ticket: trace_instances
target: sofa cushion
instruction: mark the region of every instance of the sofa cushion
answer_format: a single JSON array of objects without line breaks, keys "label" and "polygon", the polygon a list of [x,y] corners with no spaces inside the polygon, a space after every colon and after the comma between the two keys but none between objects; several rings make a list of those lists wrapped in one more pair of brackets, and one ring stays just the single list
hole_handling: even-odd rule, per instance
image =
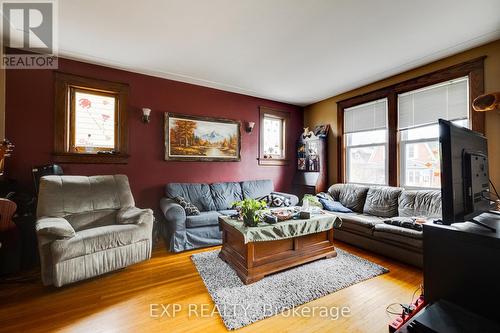
[{"label": "sofa cushion", "polygon": [[58,262],[97,252],[131,244],[144,239],[148,239],[150,230],[143,225],[139,226],[130,224],[117,225],[113,225],[105,226],[83,230],[76,233],[75,237],[68,239],[54,241],[51,245],[51,251],[53,262]]},{"label": "sofa cushion", "polygon": [[214,203],[217,210],[224,210],[232,208],[234,202],[243,200],[243,196],[240,183],[236,182],[224,182],[222,183],[215,183],[210,185],[210,188]]},{"label": "sofa cushion", "polygon": [[264,196],[269,194],[274,191],[274,186],[272,180],[266,179],[268,180],[259,180],[245,181],[241,182],[241,186],[244,199],[249,198],[257,199]]},{"label": "sofa cushion", "polygon": [[218,225],[218,218],[220,215],[218,212],[214,211],[211,211],[207,212],[201,212],[200,215],[187,216],[186,219],[186,227],[189,228],[194,228],[208,226]]},{"label": "sofa cushion", "polygon": [[386,224],[382,223],[374,226],[373,236],[381,240],[386,240],[395,243],[401,244],[415,248],[422,249],[423,244],[422,235],[422,231],[418,231],[410,229]]},{"label": "sofa cushion", "polygon": [[166,185],[166,197],[173,198],[179,196],[184,198],[193,204],[201,211],[212,211],[216,210],[215,204],[212,197],[209,184],[185,183],[170,183]]},{"label": "sofa cushion", "polygon": [[365,202],[366,196],[369,188],[365,186],[362,186],[354,184],[334,184],[329,188],[328,192],[334,199],[338,201],[344,206],[358,213],[362,213]]},{"label": "sofa cushion", "polygon": [[404,190],[399,197],[399,205],[398,210],[399,216],[406,217],[414,217],[421,216],[429,218],[440,218],[442,213],[441,208],[441,191],[437,190],[422,190],[416,191]]},{"label": "sofa cushion", "polygon": [[98,210],[91,212],[87,212],[75,214],[68,215],[64,217],[73,227],[77,231],[98,227],[115,224],[118,210],[112,209],[106,209],[104,210]]},{"label": "sofa cushion", "polygon": [[369,216],[357,213],[344,213],[336,212],[334,215],[338,216],[342,222],[340,229],[348,231],[354,231],[360,233],[371,235],[373,231],[374,226],[378,224],[383,223],[383,218],[378,217],[374,216]]},{"label": "sofa cushion", "polygon": [[375,187],[370,187],[367,193],[365,202],[363,210],[363,213],[376,216],[385,217],[393,217],[398,215],[398,200],[399,196],[403,189],[397,187],[379,186],[373,186]]}]

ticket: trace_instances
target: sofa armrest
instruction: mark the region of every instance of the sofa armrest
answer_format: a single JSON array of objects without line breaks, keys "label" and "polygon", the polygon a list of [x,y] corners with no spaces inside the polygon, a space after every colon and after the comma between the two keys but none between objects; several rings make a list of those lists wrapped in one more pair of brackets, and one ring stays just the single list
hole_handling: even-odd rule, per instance
[{"label": "sofa armrest", "polygon": [[186,231],[186,214],[184,208],[175,201],[171,199],[165,197],[160,200],[160,207],[166,221],[166,232],[164,235],[166,243],[167,242],[169,250],[175,252],[180,252],[186,249],[186,245],[188,241]]},{"label": "sofa armrest", "polygon": [[166,220],[170,223],[179,224],[185,225],[186,218],[186,214],[184,208],[172,199],[163,197],[160,201],[160,207],[162,212]]},{"label": "sofa armrest", "polygon": [[153,223],[154,219],[153,212],[151,209],[142,209],[135,207],[127,207],[119,210],[116,217],[116,222],[119,224],[134,224]]},{"label": "sofa armrest", "polygon": [[74,237],[76,234],[75,230],[67,220],[63,218],[49,217],[44,217],[37,220],[36,225],[36,231],[37,235],[44,236],[55,240],[58,239],[68,239]]},{"label": "sofa armrest", "polygon": [[272,193],[284,196],[289,198],[290,202],[291,202],[291,206],[296,206],[299,202],[299,198],[295,195],[287,193],[273,191]]}]

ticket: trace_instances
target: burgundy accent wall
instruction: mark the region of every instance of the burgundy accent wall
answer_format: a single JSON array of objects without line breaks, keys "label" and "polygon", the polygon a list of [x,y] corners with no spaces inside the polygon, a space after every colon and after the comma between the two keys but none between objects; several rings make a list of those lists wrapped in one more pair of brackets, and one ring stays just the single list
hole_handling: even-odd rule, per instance
[{"label": "burgundy accent wall", "polygon": [[[288,152],[294,152],[296,139],[302,130],[303,120],[303,110],[299,107],[272,101],[130,72],[60,58],[58,71],[105,80],[128,83],[130,88],[128,115],[129,119],[129,147],[130,157],[127,165],[111,164],[62,164],[65,174],[78,175],[127,174],[138,206],[156,209],[164,192],[164,185],[169,182],[221,182],[271,178],[277,190],[289,192],[295,168],[294,155],[288,166],[259,166],[257,161],[259,140],[259,105],[290,112],[289,132],[290,140],[286,143]],[[31,170],[33,166],[51,163],[54,137],[54,78],[52,70],[6,70],[6,137],[15,144],[15,151],[5,164],[8,177],[16,180],[26,190],[32,190]],[[163,122],[164,112],[170,112],[242,120],[241,162],[181,162],[164,160],[164,143]],[[142,124],[142,107],[151,107],[151,123]],[[248,120],[256,123],[253,133],[245,133],[244,124]]]}]

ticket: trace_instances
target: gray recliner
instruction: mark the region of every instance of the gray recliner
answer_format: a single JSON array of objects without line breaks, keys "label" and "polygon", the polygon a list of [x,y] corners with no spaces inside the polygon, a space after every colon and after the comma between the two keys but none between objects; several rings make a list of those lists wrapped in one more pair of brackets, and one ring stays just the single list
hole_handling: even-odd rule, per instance
[{"label": "gray recliner", "polygon": [[[160,207],[164,215],[167,225],[167,234],[163,235],[171,252],[179,252],[202,247],[220,245],[222,241],[222,235],[219,226],[218,218],[222,215],[231,215],[237,212],[231,208],[233,203],[247,198],[259,198],[274,193],[288,197],[292,206],[297,205],[299,200],[297,196],[285,193],[275,192],[272,180],[253,180],[240,182],[226,182],[209,184],[195,183],[168,183],[165,188],[166,196],[160,200]],[[178,196],[182,197],[194,205],[201,211],[200,215],[186,216],[185,210],[173,198]]]},{"label": "gray recliner", "polygon": [[42,280],[44,285],[53,285],[57,287],[110,272],[147,259],[151,258],[153,217],[153,210],[136,208],[127,177],[124,175],[88,176],[46,176],[41,178],[38,200],[36,230],[40,255]]}]

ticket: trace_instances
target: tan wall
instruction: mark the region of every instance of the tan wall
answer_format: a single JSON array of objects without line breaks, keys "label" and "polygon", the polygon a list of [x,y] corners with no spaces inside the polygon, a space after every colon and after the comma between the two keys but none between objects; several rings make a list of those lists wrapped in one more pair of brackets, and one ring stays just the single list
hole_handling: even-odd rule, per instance
[{"label": "tan wall", "polygon": [[[485,93],[500,91],[500,40],[493,42],[423,66],[351,91],[343,94],[332,97],[306,107],[304,114],[304,120],[305,126],[313,127],[319,124],[331,124],[332,130],[329,139],[329,150],[328,154],[329,162],[329,179],[332,184],[337,181],[337,102],[352,97],[413,78],[422,75],[456,64],[482,56],[488,56],[485,60]],[[500,186],[500,113],[496,111],[486,113],[486,135],[488,139],[490,164],[490,177],[498,189]]]}]

